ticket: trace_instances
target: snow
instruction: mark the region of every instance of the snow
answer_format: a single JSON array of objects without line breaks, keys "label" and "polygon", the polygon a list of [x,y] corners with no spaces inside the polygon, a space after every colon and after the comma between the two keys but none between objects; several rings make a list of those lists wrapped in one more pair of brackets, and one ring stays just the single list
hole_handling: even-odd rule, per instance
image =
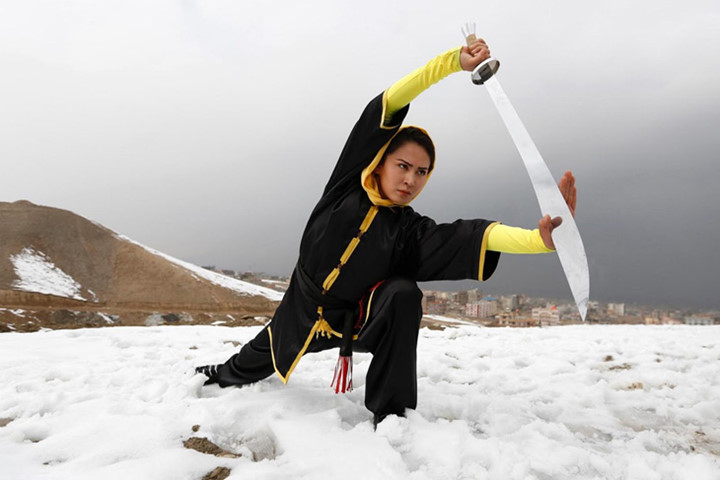
[{"label": "snow", "polygon": [[274,301],[281,301],[284,293],[279,291],[245,282],[216,272],[213,272],[188,262],[176,258],[141,244],[125,236],[116,233],[117,238],[130,242],[140,247],[153,254],[161,257],[169,261],[174,264],[191,271],[196,277],[204,278],[212,283],[245,295],[263,296]]},{"label": "snow", "polygon": [[82,286],[69,275],[56,266],[52,262],[44,253],[36,251],[30,247],[26,247],[20,253],[10,256],[10,260],[13,265],[15,273],[18,278],[12,285],[15,289],[31,292],[61,296],[81,300],[85,300],[80,294]]},{"label": "snow", "polygon": [[[418,408],[405,418],[389,417],[373,432],[370,413],[363,407],[364,377],[371,358],[369,354],[355,354],[355,391],[335,396],[329,386],[338,350],[306,355],[286,386],[275,376],[243,388],[202,387],[204,377],[192,374],[195,365],[224,361],[262,327],[231,328],[206,326],[130,327],[0,334],[0,466],[3,478],[42,479],[199,479],[220,465],[233,469],[229,479],[538,479],[718,480],[720,469],[720,327],[659,326],[582,326],[535,329],[498,329],[463,326],[441,330],[421,329],[418,347]],[[183,441],[192,436],[205,437],[225,449],[242,455],[238,458],[221,458],[183,448]]]},{"label": "snow", "polygon": [[432,315],[425,315],[425,319],[426,318],[439,321],[445,324],[456,325],[454,326],[464,325],[477,326],[478,324],[474,322],[468,320],[440,315],[430,314]]}]

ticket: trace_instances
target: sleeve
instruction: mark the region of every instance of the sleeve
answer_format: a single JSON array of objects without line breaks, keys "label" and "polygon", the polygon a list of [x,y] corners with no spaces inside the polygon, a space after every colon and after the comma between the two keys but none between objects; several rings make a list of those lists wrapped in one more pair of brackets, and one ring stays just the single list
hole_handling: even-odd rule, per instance
[{"label": "sleeve", "polygon": [[418,68],[395,83],[387,91],[387,108],[385,112],[384,123],[390,125],[393,120],[393,115],[407,105],[429,87],[451,74],[462,70],[460,59],[461,48],[457,47],[437,56],[422,67]]},{"label": "sleeve", "polygon": [[522,228],[498,224],[491,231],[488,238],[488,250],[505,253],[518,254],[534,254],[555,252],[555,250],[547,248],[544,243],[538,229],[530,230]]},{"label": "sleeve", "polygon": [[494,273],[501,253],[488,250],[487,245],[489,233],[498,223],[484,219],[468,220],[458,220],[452,223],[437,224],[434,220],[416,214],[413,224],[408,230],[409,234],[404,250],[407,252],[403,260],[404,264],[401,269],[417,281],[452,280],[471,279],[485,281]]}]

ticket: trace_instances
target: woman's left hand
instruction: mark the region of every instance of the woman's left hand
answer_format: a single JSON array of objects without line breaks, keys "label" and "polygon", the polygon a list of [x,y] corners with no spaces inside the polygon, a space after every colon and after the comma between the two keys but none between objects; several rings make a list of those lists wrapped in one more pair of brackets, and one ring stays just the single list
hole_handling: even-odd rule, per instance
[{"label": "woman's left hand", "polygon": [[[562,195],[565,200],[572,215],[574,218],[577,199],[577,190],[575,186],[575,178],[571,171],[566,171],[559,183],[558,187]],[[555,246],[551,235],[553,230],[561,225],[562,221],[561,217],[552,218],[546,214],[538,223],[539,232],[546,247],[554,250]]]},{"label": "woman's left hand", "polygon": [[490,57],[490,51],[488,46],[483,39],[476,39],[471,45],[462,47],[462,50],[460,56],[460,63],[464,71],[472,71],[481,63]]}]

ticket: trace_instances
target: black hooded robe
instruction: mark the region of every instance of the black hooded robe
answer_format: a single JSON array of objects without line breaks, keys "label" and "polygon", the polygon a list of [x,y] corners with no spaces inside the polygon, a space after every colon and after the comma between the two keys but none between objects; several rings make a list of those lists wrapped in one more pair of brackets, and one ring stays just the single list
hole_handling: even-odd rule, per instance
[{"label": "black hooded robe", "polygon": [[[386,147],[397,132],[408,111],[409,105],[394,114],[390,126],[384,124],[385,97],[382,93],[369,103],[351,132],[324,192],[308,221],[301,242],[299,258],[288,289],[267,328],[220,368],[218,383],[222,386],[247,384],[275,373],[286,383],[301,357],[307,352],[318,351],[338,345],[347,324],[348,312],[352,313],[355,341],[366,320],[369,325],[377,320],[371,314],[369,291],[385,279],[404,279],[412,285],[419,281],[471,279],[486,280],[495,271],[500,253],[486,250],[488,232],[493,222],[486,220],[458,220],[452,223],[438,224],[407,206],[375,206],[361,184],[361,173]],[[419,322],[418,313],[420,294],[414,307],[411,300],[408,322],[413,323],[416,337]],[[395,287],[381,288],[372,303],[385,304],[384,291],[397,292]],[[354,320],[361,309],[365,312],[358,322]],[[385,308],[391,315],[401,314],[391,308]],[[393,355],[390,348],[383,356]],[[388,382],[374,382],[381,386]]]}]

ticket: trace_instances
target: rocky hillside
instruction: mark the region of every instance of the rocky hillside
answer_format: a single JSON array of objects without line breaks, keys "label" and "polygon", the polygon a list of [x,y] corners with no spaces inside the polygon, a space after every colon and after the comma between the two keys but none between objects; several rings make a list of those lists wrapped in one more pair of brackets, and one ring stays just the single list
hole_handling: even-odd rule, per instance
[{"label": "rocky hillside", "polygon": [[25,200],[12,203],[0,202],[0,331],[35,330],[39,328],[170,323],[206,323],[221,321],[230,324],[246,324],[271,314],[281,296],[278,292],[208,271],[145,247],[102,226],[66,210],[35,205]]}]

